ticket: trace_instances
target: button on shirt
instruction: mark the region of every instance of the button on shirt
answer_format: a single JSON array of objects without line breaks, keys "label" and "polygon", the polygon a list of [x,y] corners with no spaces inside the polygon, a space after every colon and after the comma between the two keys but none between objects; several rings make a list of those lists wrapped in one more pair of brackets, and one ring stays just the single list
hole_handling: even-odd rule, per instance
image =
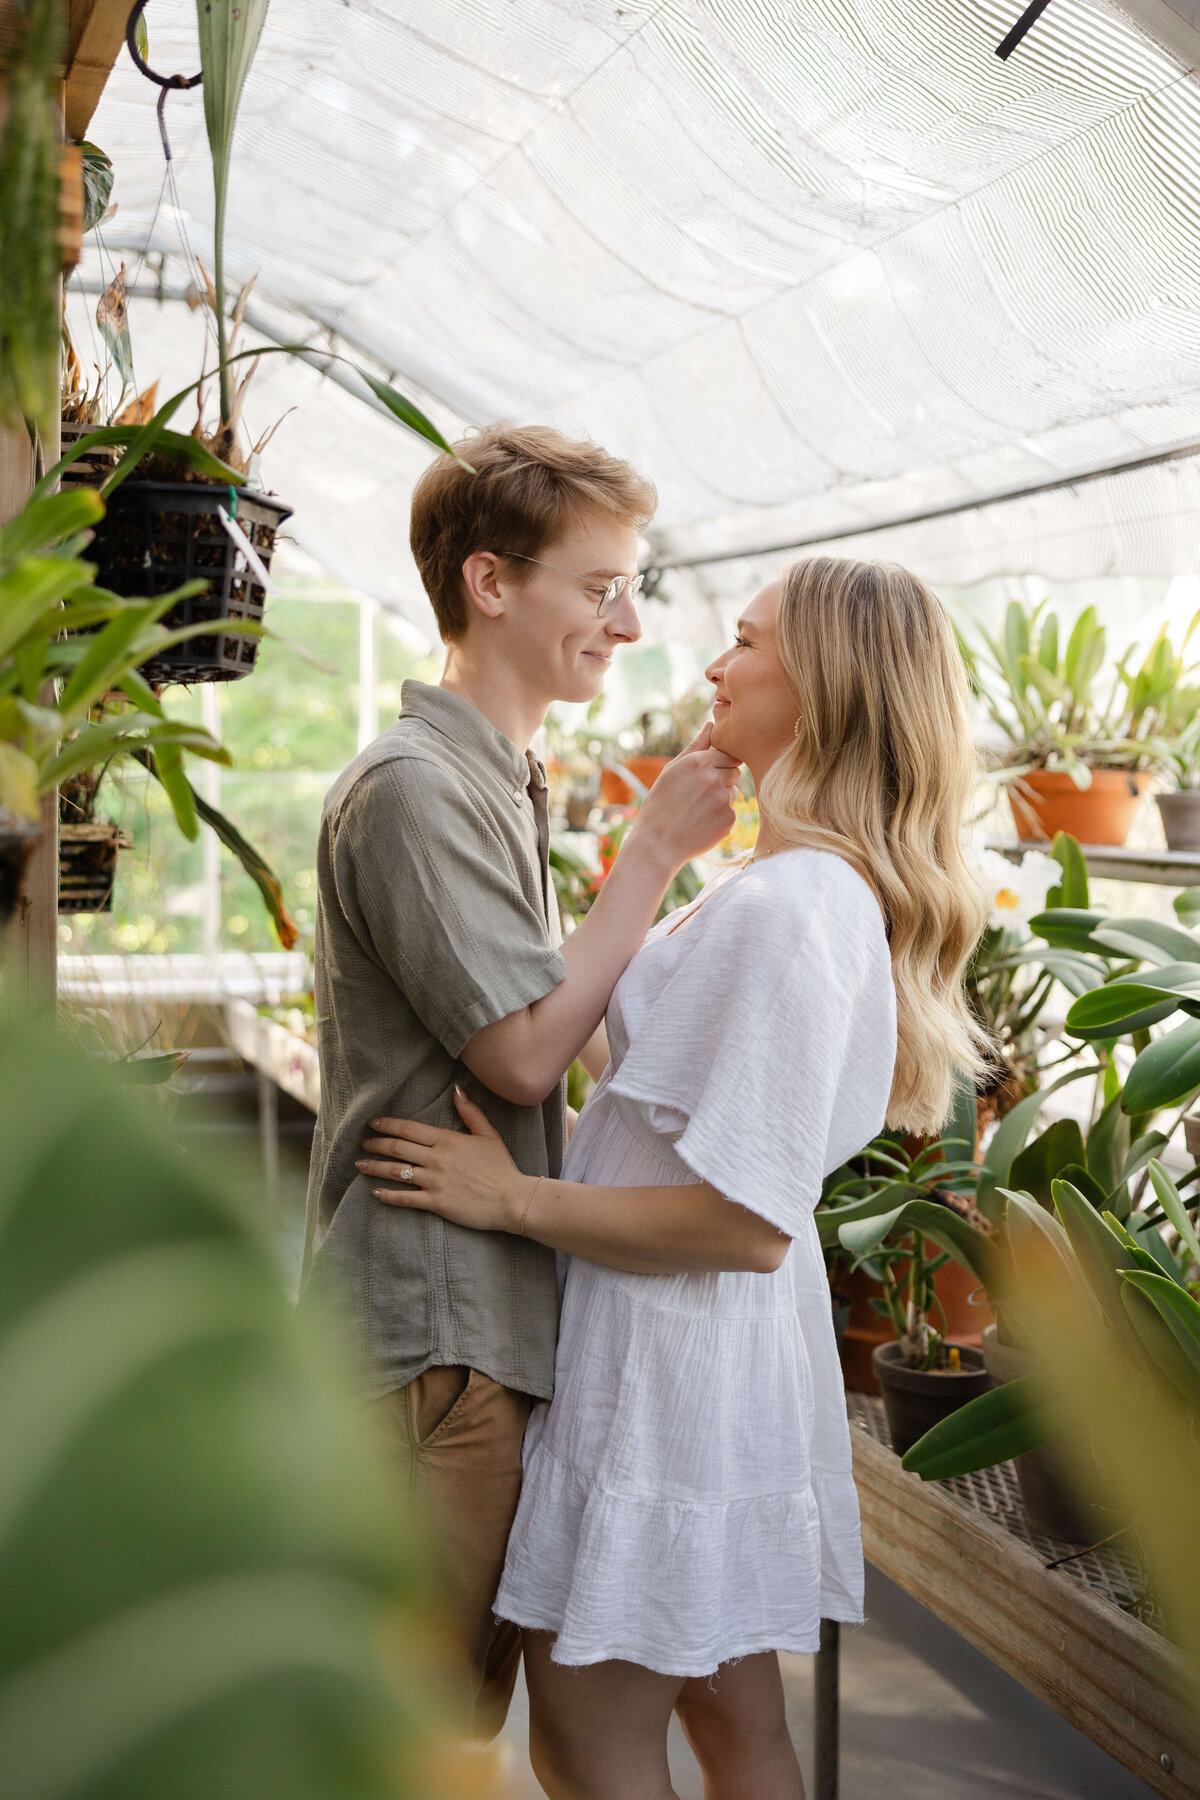
[{"label": "button on shirt", "polygon": [[318,857],[316,1005],[323,1094],[311,1164],[306,1241],[315,1284],[326,1290],[369,1361],[368,1393],[379,1395],[404,1385],[432,1365],[468,1365],[510,1387],[547,1399],[552,1395],[558,1300],[555,1255],[530,1239],[466,1230],[434,1215],[382,1204],[354,1166],[372,1117],[387,1115],[462,1130],[451,1093],[457,1080],[498,1130],[519,1168],[530,1176],[559,1174],[565,1141],[565,1080],[541,1106],[520,1106],[498,1097],[474,1078],[460,1060],[464,1045],[482,1028],[537,1001],[565,977],[557,905],[551,888],[545,771],[465,701],[441,688],[410,680],[402,685],[402,716],[346,768],[325,801]]}]

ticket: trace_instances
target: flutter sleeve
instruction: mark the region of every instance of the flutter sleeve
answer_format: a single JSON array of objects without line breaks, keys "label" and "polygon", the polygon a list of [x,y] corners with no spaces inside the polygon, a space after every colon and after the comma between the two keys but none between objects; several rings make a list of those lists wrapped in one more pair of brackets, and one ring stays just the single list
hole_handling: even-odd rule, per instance
[{"label": "flutter sleeve", "polygon": [[795,1237],[816,1206],[824,1176],[871,1140],[883,1127],[895,1056],[894,992],[883,922],[873,895],[850,867],[828,853],[795,851],[745,871],[727,894],[713,896],[708,920],[699,912],[680,929],[697,935],[694,945],[631,1031],[629,1046],[610,1083],[622,1117],[639,1138],[665,1139],[696,1176]]}]

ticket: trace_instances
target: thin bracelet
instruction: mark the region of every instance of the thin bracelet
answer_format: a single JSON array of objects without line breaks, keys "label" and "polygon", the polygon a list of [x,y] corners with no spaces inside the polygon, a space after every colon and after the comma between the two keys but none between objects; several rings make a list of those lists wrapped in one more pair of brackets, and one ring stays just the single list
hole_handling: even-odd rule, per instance
[{"label": "thin bracelet", "polygon": [[538,1187],[545,1178],[539,1177],[534,1179],[526,1199],[519,1226],[519,1235],[527,1237],[526,1223],[533,1198]]}]

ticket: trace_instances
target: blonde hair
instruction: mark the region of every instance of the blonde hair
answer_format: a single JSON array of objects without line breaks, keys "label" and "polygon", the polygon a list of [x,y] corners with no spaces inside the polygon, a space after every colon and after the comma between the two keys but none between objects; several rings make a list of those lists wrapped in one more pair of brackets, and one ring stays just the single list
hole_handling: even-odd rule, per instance
[{"label": "blonde hair", "polygon": [[780,659],[798,705],[797,735],[763,780],[759,804],[778,844],[825,849],[847,860],[875,892],[887,924],[897,1005],[897,1058],[887,1114],[888,1126],[926,1134],[940,1133],[952,1110],[956,1073],[974,1081],[989,1063],[986,1044],[964,1000],[963,973],[987,920],[983,894],[964,853],[960,831],[975,766],[963,660],[943,606],[921,582],[902,568],[817,557],[784,571],[776,635]]},{"label": "blonde hair", "polygon": [[[411,501],[410,546],[444,641],[451,641],[467,630],[468,610],[461,570],[466,559],[479,550],[535,558],[591,511],[641,530],[653,515],[658,501],[655,489],[628,464],[589,441],[569,439],[552,427],[492,424],[465,437],[453,447],[471,468],[443,453],[432,462],[416,484]],[[513,572],[525,572],[528,566],[514,561]]]}]

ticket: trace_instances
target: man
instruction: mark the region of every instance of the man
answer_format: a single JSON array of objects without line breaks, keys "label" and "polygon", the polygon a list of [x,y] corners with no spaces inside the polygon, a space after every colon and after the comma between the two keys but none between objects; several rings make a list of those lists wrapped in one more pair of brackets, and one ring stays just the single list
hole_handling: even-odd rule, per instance
[{"label": "man", "polygon": [[461,1129],[452,1094],[457,1083],[480,1106],[528,1176],[557,1175],[566,1137],[565,1071],[577,1055],[598,1073],[606,1058],[602,1022],[610,992],[655,917],[667,885],[682,864],[720,840],[734,820],[729,799],[739,766],[701,742],[662,773],[591,912],[564,945],[549,870],[545,771],[527,748],[553,702],[596,699],[616,648],[637,640],[637,534],[654,512],[655,492],[623,461],[545,428],[491,427],[431,464],[412,496],[411,546],[447,650],[441,685],[405,682],[400,719],[350,764],[326,799],[319,849],[315,992],[323,1087],[309,1192],[308,1247],[323,1230],[314,1271],[347,1307],[372,1369],[369,1393],[409,1452],[415,1487],[434,1526],[470,1663],[479,1734],[490,1737],[503,1721],[520,1656],[516,1628],[495,1625],[491,1611],[520,1485],[522,1435],[532,1403],[552,1395],[558,1295],[554,1253],[526,1238],[467,1231],[432,1215],[381,1205],[358,1167],[372,1118],[391,1114]]}]

